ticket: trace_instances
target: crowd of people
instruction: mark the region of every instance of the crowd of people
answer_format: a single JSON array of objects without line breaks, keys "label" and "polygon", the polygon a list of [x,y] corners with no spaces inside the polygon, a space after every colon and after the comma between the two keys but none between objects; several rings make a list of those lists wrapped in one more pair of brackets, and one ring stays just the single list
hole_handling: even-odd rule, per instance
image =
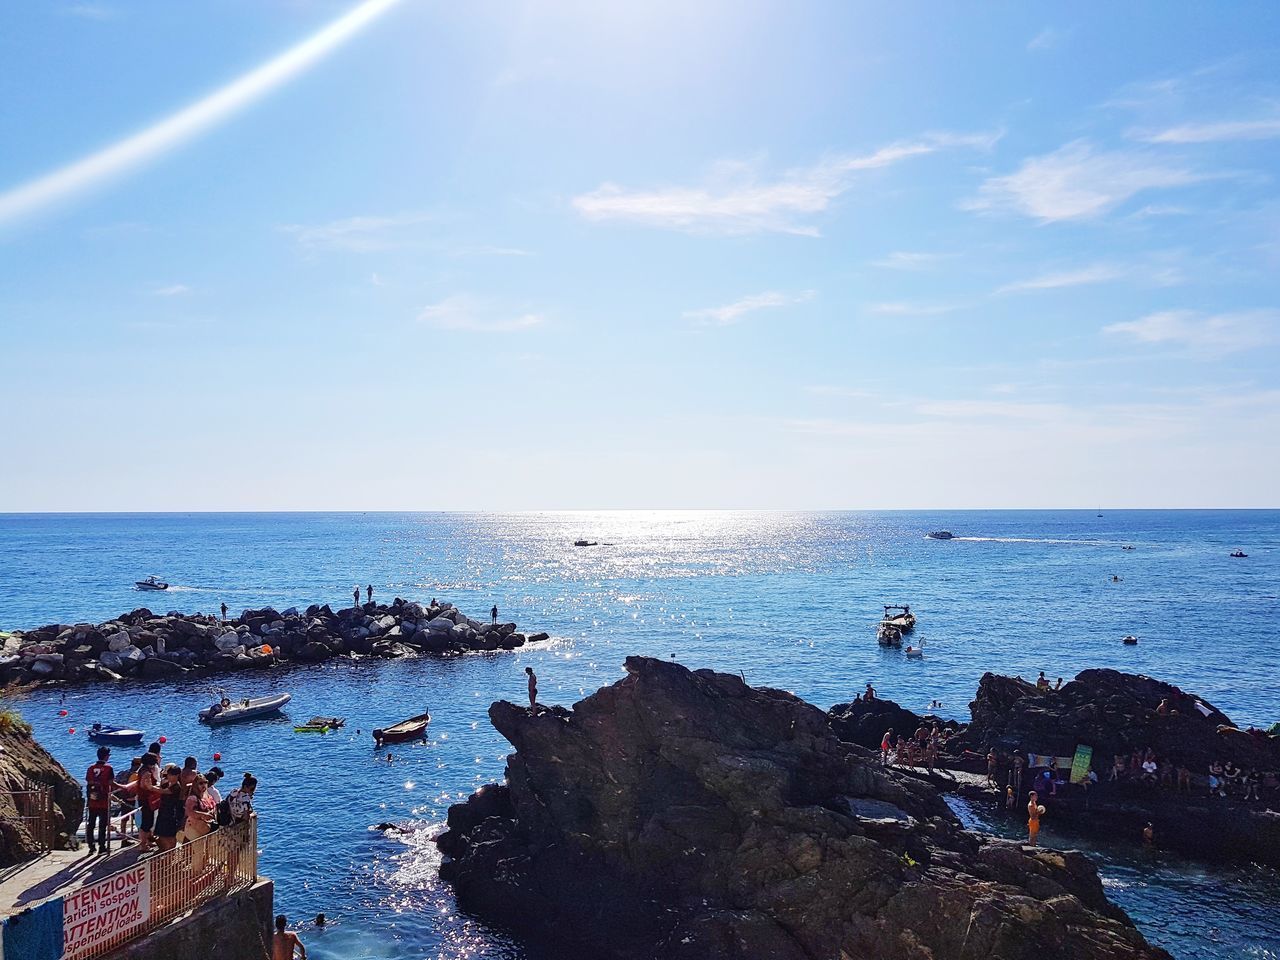
[{"label": "crowd of people", "polygon": [[885,765],[898,765],[915,768],[922,767],[932,774],[939,755],[946,745],[951,733],[935,722],[929,727],[922,723],[911,735],[896,734],[891,727],[885,732],[880,745],[881,762]]},{"label": "crowd of people", "polygon": [[[181,766],[162,761],[162,743],[153,741],[144,755],[133,757],[127,770],[116,771],[110,763],[111,749],[103,745],[97,749],[97,761],[86,771],[87,847],[90,855],[110,853],[111,822],[136,812],[138,853],[173,850],[179,843],[193,841],[223,827],[247,820],[254,815],[253,800],[258,780],[247,772],[239,785],[223,798],[217,785],[224,779],[224,772],[217,765],[202,773],[197,758],[189,755]],[[121,846],[132,843],[124,827],[129,820],[121,820]]]}]

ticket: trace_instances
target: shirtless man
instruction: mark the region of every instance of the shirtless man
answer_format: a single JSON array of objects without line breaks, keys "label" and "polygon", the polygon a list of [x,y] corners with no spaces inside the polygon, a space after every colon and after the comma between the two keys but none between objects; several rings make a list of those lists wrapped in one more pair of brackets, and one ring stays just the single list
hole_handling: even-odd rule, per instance
[{"label": "shirtless man", "polygon": [[275,920],[276,927],[272,945],[272,960],[292,960],[296,955],[300,955],[301,960],[306,960],[306,949],[295,932],[286,930],[287,920],[286,915],[278,915]]},{"label": "shirtless man", "polygon": [[1045,808],[1039,804],[1036,791],[1030,791],[1029,795],[1028,812],[1029,845],[1038,846],[1038,835],[1040,828],[1040,818],[1045,812]]},{"label": "shirtless man", "polygon": [[526,667],[525,671],[528,677],[528,691],[530,707],[529,708],[531,713],[536,713],[537,683],[537,679],[536,675],[531,667]]}]

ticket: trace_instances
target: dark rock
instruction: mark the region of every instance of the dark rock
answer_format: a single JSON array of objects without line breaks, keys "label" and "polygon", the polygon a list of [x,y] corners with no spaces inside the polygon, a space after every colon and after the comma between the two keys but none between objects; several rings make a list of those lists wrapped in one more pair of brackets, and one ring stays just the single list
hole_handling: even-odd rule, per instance
[{"label": "dark rock", "polygon": [[960,725],[953,721],[940,721],[932,717],[923,717],[903,708],[892,700],[878,698],[868,701],[861,700],[834,705],[828,712],[828,722],[839,739],[878,751],[885,732],[892,728],[895,736],[911,737],[922,726],[930,729],[936,724],[941,728],[950,731],[958,730]]},{"label": "dark rock", "polygon": [[492,723],[517,749],[508,759],[507,788],[487,788],[449,811],[449,829],[437,842],[449,858],[440,868],[465,908],[513,929],[562,957],[814,960],[842,957],[902,960],[992,957],[1015,960],[1167,958],[1148,944],[1120,910],[1107,901],[1095,871],[1081,854],[1031,849],[966,833],[933,788],[880,766],[873,754],[836,738],[824,713],[785,692],[747,687],[740,678],[647,658],[628,658],[626,678],[565,709],[529,710],[501,701],[490,708]]},{"label": "dark rock", "polygon": [[0,783],[4,788],[0,793],[0,867],[6,867],[26,860],[36,854],[39,849],[31,835],[19,819],[13,796],[6,791],[12,786],[30,783],[52,786],[57,849],[71,849],[74,845],[73,838],[83,816],[83,798],[79,782],[26,731],[14,728],[0,731]]},{"label": "dark rock", "polygon": [[140,676],[151,679],[167,678],[181,676],[187,672],[182,665],[170,659],[157,657],[150,657],[141,663],[138,670]]}]

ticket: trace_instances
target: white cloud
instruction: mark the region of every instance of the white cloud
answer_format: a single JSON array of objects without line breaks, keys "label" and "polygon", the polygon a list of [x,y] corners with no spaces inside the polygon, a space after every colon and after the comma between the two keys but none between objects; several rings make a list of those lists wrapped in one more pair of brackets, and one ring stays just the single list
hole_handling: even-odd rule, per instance
[{"label": "white cloud", "polygon": [[1141,192],[1185,186],[1207,178],[1181,164],[1157,158],[1147,152],[1135,150],[1098,151],[1082,139],[1065,145],[1053,153],[1027,159],[1014,174],[987,179],[976,197],[961,206],[976,211],[1012,211],[1046,222],[1091,219],[1103,215]]},{"label": "white cloud", "polygon": [[744,297],[732,303],[717,307],[696,309],[687,311],[683,314],[684,318],[694,320],[704,325],[715,326],[726,326],[738,323],[746,314],[763,309],[786,306],[805,302],[814,298],[814,291],[808,290],[795,295],[791,295],[775,291],[771,291]]},{"label": "white cloud", "polygon": [[1121,279],[1127,275],[1127,269],[1118,265],[1108,264],[1096,264],[1075,270],[1046,274],[1002,286],[994,292],[1002,294],[1060,288],[1103,283]]},{"label": "white cloud", "polygon": [[923,269],[941,261],[954,258],[958,254],[952,253],[895,251],[880,259],[872,261],[870,265],[887,269],[910,270]]},{"label": "white cloud", "polygon": [[503,310],[491,303],[465,295],[459,294],[424,308],[417,317],[420,322],[445,330],[480,332],[514,332],[528,330],[541,325],[545,320],[544,315],[537,313],[515,313]]},{"label": "white cloud", "polygon": [[1261,119],[1226,121],[1179,125],[1158,131],[1137,131],[1131,134],[1137,139],[1152,143],[1175,144],[1191,144],[1227,141],[1272,139],[1280,137],[1280,116]]},{"label": "white cloud", "polygon": [[834,200],[851,188],[857,172],[886,167],[906,159],[955,147],[989,148],[999,138],[999,134],[965,135],[933,132],[914,141],[895,142],[870,154],[829,158],[809,167],[794,169],[769,182],[760,182],[749,167],[739,163],[719,165],[707,186],[669,187],[645,191],[632,191],[608,182],[595,190],[572,198],[573,207],[583,216],[592,220],[620,220],[647,226],[697,233],[738,234],[773,232],[815,236],[819,231],[804,220],[826,210]]},{"label": "white cloud", "polygon": [[365,0],[314,34],[223,87],[136,134],[59,169],[0,194],[0,224],[34,214],[113,178],[131,172],[154,158],[226,120],[319,61],[401,0]]},{"label": "white cloud", "polygon": [[77,3],[64,8],[64,13],[84,19],[99,21],[105,21],[113,19],[120,15],[117,9],[100,4],[88,3]]},{"label": "white cloud", "polygon": [[1028,42],[1026,47],[1028,51],[1038,51],[1051,49],[1056,46],[1062,38],[1063,34],[1051,27],[1046,27]]},{"label": "white cloud", "polygon": [[1189,310],[1174,310],[1151,313],[1137,320],[1112,324],[1102,329],[1105,334],[1125,337],[1141,343],[1180,346],[1206,356],[1215,356],[1280,343],[1280,311],[1263,309],[1207,315]]},{"label": "white cloud", "polygon": [[364,252],[387,249],[403,244],[403,229],[431,220],[427,214],[414,213],[388,216],[356,216],[313,225],[287,225],[281,228],[285,232],[293,235],[302,247],[312,250],[339,250],[355,252]]},{"label": "white cloud", "polygon": [[869,313],[888,316],[930,316],[939,315],[951,312],[959,308],[959,304],[938,303],[907,301],[895,301],[870,304],[865,308]]},{"label": "white cloud", "polygon": [[184,295],[191,292],[191,288],[184,284],[178,283],[158,287],[152,290],[152,294],[156,296],[169,297]]}]

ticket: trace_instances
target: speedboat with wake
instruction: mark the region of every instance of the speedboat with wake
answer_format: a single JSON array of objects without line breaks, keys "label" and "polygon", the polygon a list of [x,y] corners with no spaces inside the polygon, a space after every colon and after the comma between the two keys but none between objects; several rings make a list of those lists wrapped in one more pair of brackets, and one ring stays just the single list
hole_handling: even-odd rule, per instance
[{"label": "speedboat with wake", "polygon": [[222,725],[254,719],[278,713],[292,698],[287,692],[275,695],[257,698],[247,698],[233,702],[225,697],[219,702],[199,712],[198,717],[201,722],[211,725]]},{"label": "speedboat with wake", "polygon": [[939,540],[949,540],[954,538],[954,534],[950,531],[946,530],[940,530],[927,533],[926,535],[926,539]]},{"label": "speedboat with wake", "polygon": [[143,580],[135,582],[135,588],[139,590],[150,591],[160,591],[169,589],[169,583],[159,580],[156,576],[152,575]]}]

